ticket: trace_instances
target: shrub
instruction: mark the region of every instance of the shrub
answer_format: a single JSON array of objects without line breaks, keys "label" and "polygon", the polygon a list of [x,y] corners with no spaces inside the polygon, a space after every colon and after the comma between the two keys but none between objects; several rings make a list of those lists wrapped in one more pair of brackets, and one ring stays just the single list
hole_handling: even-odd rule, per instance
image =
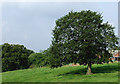
[{"label": "shrub", "polygon": [[35,53],[31,54],[28,58],[29,58],[29,62],[32,64],[39,66],[37,67],[44,66],[44,65],[43,61],[44,63],[44,58],[42,53]]},{"label": "shrub", "polygon": [[29,58],[29,61],[30,63],[39,67],[45,66],[49,65],[49,58],[51,54],[50,53],[50,48],[48,48],[48,49],[43,51],[39,53],[35,53],[31,54],[28,58]]}]

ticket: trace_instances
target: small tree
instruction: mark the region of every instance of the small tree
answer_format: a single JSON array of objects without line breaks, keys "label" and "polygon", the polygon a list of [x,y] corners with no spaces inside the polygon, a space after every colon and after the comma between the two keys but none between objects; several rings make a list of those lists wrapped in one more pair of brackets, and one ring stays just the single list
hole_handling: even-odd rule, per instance
[{"label": "small tree", "polygon": [[28,49],[22,45],[17,45],[19,44],[15,45],[6,43],[2,45],[2,49],[1,48],[0,51],[2,50],[2,69],[3,72],[8,71],[16,70],[21,69],[25,69],[29,67],[28,57],[32,52],[33,54],[33,51]]},{"label": "small tree", "polygon": [[44,66],[44,57],[42,53],[34,53],[32,54],[28,57],[31,64],[33,64],[39,67]]},{"label": "small tree", "polygon": [[93,12],[89,10],[88,11],[74,12],[72,11],[68,14],[62,17],[56,21],[56,25],[54,31],[53,29],[52,52],[50,53],[54,54],[51,56],[51,63],[50,61],[51,67],[56,67],[61,66],[65,63],[70,63],[72,62],[81,64],[88,65],[88,69],[86,74],[91,74],[91,67],[93,63],[103,63],[107,62],[108,63],[111,56],[110,52],[109,54],[109,50],[110,50],[117,47],[118,42],[118,38],[115,35],[113,29],[115,28],[107,22],[103,24],[103,20],[101,14],[96,12]]},{"label": "small tree", "polygon": [[50,48],[48,48],[48,49],[43,51],[39,53],[34,53],[32,54],[28,57],[31,64],[33,64],[39,67],[45,66],[49,65],[49,58],[51,54],[50,52]]}]

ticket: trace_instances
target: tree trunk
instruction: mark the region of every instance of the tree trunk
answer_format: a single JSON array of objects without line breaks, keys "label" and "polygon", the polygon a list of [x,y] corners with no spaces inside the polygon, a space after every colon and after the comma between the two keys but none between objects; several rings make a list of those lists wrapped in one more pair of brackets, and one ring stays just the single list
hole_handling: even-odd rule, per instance
[{"label": "tree trunk", "polygon": [[90,75],[94,73],[91,72],[91,67],[92,65],[90,61],[88,64],[88,69],[86,75]]}]

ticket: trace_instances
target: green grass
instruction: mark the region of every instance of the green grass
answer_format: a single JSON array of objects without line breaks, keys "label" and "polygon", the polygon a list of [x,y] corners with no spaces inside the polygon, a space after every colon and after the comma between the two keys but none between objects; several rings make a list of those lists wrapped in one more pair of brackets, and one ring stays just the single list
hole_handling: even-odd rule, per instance
[{"label": "green grass", "polygon": [[92,65],[92,72],[95,74],[90,75],[86,75],[87,66],[71,66],[65,67],[65,66],[57,68],[52,69],[50,68],[45,67],[41,68],[26,69],[22,70],[10,71],[2,73],[2,81],[5,82],[118,82],[118,63],[112,63],[114,64],[110,63],[112,64],[104,64],[102,65],[98,64],[98,65],[96,64]]}]

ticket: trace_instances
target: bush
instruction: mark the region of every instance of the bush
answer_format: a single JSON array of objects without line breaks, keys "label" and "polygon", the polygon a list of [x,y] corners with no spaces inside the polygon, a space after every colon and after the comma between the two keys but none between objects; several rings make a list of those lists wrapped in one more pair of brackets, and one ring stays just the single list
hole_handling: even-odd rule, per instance
[{"label": "bush", "polygon": [[37,67],[44,66],[44,58],[42,53],[35,53],[31,54],[28,58],[29,58],[29,62],[32,64],[39,66]]},{"label": "bush", "polygon": [[15,45],[6,43],[2,45],[2,70],[3,72],[8,71],[16,70],[20,69],[24,69],[28,68],[30,64],[28,60],[28,56],[34,52],[30,50],[29,50],[25,47],[22,45],[17,45],[19,44]]},{"label": "bush", "polygon": [[50,53],[50,48],[48,48],[48,49],[43,51],[39,53],[35,53],[31,54],[28,58],[29,58],[29,62],[32,64],[37,66],[38,67],[46,66],[49,65],[49,58],[51,54]]}]

